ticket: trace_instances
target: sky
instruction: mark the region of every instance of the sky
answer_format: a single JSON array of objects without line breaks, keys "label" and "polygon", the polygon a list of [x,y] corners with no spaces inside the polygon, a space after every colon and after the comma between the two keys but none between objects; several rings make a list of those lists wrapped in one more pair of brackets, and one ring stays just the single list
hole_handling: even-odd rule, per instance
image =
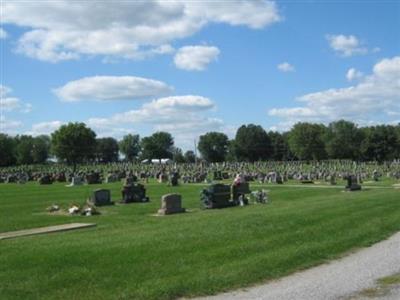
[{"label": "sky", "polygon": [[187,150],[192,148],[199,136],[210,131],[224,132],[232,139],[239,125],[252,123],[263,126],[267,130],[287,131],[297,122],[315,122],[327,124],[335,120],[346,119],[362,126],[400,123],[400,0],[386,1],[351,0],[289,1],[238,0],[212,1],[159,0],[135,1],[71,1],[0,0],[1,15],[0,24],[1,62],[0,71],[0,131],[11,135],[22,134],[49,134],[67,122],[84,122],[97,133],[98,137],[113,137],[119,139],[129,133],[147,136],[157,131],[168,131],[174,136],[176,146]]}]

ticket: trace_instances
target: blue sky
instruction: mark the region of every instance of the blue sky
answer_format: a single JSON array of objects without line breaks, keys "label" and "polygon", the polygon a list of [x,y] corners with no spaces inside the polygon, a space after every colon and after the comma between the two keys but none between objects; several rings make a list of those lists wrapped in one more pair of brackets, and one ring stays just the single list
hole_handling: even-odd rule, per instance
[{"label": "blue sky", "polygon": [[0,131],[12,134],[48,134],[68,121],[84,121],[100,136],[112,136],[119,139],[126,133],[137,133],[144,137],[158,130],[170,131],[174,136],[177,145],[185,149],[192,148],[194,138],[209,131],[222,131],[232,138],[238,126],[248,123],[260,124],[267,130],[287,130],[298,121],[327,122],[343,118],[353,121],[361,126],[382,123],[400,123],[400,1],[197,1],[94,1],[90,4],[80,1],[6,1],[1,1],[1,110]]}]

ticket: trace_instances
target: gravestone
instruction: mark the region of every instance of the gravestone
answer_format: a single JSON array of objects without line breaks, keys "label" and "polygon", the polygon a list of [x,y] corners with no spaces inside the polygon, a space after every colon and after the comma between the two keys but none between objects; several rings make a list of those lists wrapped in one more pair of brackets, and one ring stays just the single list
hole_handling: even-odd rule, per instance
[{"label": "gravestone", "polygon": [[314,184],[314,181],[312,180],[302,180],[301,183],[304,184]]},{"label": "gravestone", "polygon": [[121,203],[125,203],[144,202],[149,202],[149,198],[147,197],[146,196],[146,191],[145,187],[141,184],[133,184],[129,185],[124,185],[122,191],[121,190],[122,196],[122,197]]},{"label": "gravestone", "polygon": [[214,171],[213,178],[214,181],[219,181],[223,179],[222,174],[222,172],[220,171]]},{"label": "gravestone", "polygon": [[86,183],[89,184],[99,184],[103,183],[101,181],[100,174],[97,172],[92,172],[94,173],[90,173],[86,175]]},{"label": "gravestone", "polygon": [[158,181],[159,183],[163,183],[167,182],[168,179],[166,174],[162,173],[161,172],[158,176]]},{"label": "gravestone", "polygon": [[281,175],[279,173],[276,177],[276,183],[279,184],[283,184],[283,180]]},{"label": "gravestone", "polygon": [[170,182],[171,186],[176,186],[178,185],[179,173],[177,172],[173,172],[171,176],[171,178]]},{"label": "gravestone", "polygon": [[107,183],[112,183],[118,181],[118,177],[117,175],[113,173],[109,173],[108,175],[107,173],[106,182]]},{"label": "gravestone", "polygon": [[361,189],[361,185],[357,184],[357,178],[356,180],[355,176],[350,175],[348,176],[347,177],[347,184],[345,188],[348,191],[360,191]]},{"label": "gravestone", "polygon": [[233,184],[231,188],[232,193],[232,197],[233,201],[237,204],[241,203],[246,204],[248,204],[248,200],[246,197],[246,195],[251,193],[248,182],[244,182],[237,185],[238,184]]},{"label": "gravestone", "polygon": [[52,184],[53,182],[53,181],[50,175],[45,175],[41,176],[38,180],[39,184],[41,185],[45,185]]},{"label": "gravestone", "polygon": [[88,204],[91,204],[97,206],[113,205],[114,204],[111,200],[111,194],[110,190],[106,189],[100,189],[93,191],[93,192],[91,196],[88,201]]},{"label": "gravestone", "polygon": [[66,182],[66,178],[65,173],[58,173],[57,175],[56,173],[55,180],[58,182]]},{"label": "gravestone", "polygon": [[212,209],[215,208],[221,208],[234,206],[236,205],[231,199],[231,188],[229,185],[219,184],[212,184],[207,188],[202,190],[200,198],[204,208]]},{"label": "gravestone", "polygon": [[79,186],[83,184],[83,181],[81,177],[79,176],[74,176],[73,178],[72,176],[71,182],[69,185],[65,185],[68,187],[77,186]]},{"label": "gravestone", "polygon": [[330,184],[332,185],[336,185],[337,184],[335,175],[331,175],[330,178]]},{"label": "gravestone", "polygon": [[185,208],[182,208],[182,199],[180,194],[167,194],[162,196],[161,201],[161,207],[158,211],[159,216],[160,215],[165,215],[185,212]]},{"label": "gravestone", "polygon": [[18,179],[15,175],[8,175],[6,178],[5,183],[16,183]]}]

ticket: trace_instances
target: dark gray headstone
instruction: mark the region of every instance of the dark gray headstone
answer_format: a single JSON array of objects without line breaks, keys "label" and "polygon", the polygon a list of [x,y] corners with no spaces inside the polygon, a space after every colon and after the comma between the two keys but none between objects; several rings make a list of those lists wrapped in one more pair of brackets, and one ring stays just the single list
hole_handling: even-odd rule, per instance
[{"label": "dark gray headstone", "polygon": [[94,191],[90,199],[90,202],[94,205],[96,206],[113,205],[113,203],[111,200],[111,195],[110,190],[106,189],[99,189]]}]

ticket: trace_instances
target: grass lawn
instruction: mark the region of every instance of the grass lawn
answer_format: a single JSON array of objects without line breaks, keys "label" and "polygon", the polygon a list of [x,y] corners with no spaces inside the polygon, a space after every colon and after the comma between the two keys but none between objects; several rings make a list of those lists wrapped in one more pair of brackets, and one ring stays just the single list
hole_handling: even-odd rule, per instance
[{"label": "grass lawn", "polygon": [[[200,210],[199,195],[202,185],[186,185],[170,187],[153,182],[146,186],[151,203],[120,205],[100,208],[102,215],[90,217],[50,215],[44,211],[47,206],[56,203],[66,208],[71,202],[82,203],[92,190],[101,187],[97,185],[68,188],[61,184],[46,186],[30,183],[25,185],[9,184],[0,184],[0,232],[75,222],[95,222],[97,227],[81,230],[0,241],[0,299],[171,299],[216,293],[261,282],[286,275],[340,256],[351,250],[377,242],[400,230],[400,189],[389,188],[394,182],[378,183],[380,188],[372,188],[353,193],[343,192],[341,188],[290,187],[267,185],[272,202],[267,205],[254,205],[216,210]],[[160,206],[161,194],[176,192],[183,194],[183,206],[191,212],[163,217],[152,216]],[[121,183],[100,185],[111,190],[114,202],[120,199]]]}]

